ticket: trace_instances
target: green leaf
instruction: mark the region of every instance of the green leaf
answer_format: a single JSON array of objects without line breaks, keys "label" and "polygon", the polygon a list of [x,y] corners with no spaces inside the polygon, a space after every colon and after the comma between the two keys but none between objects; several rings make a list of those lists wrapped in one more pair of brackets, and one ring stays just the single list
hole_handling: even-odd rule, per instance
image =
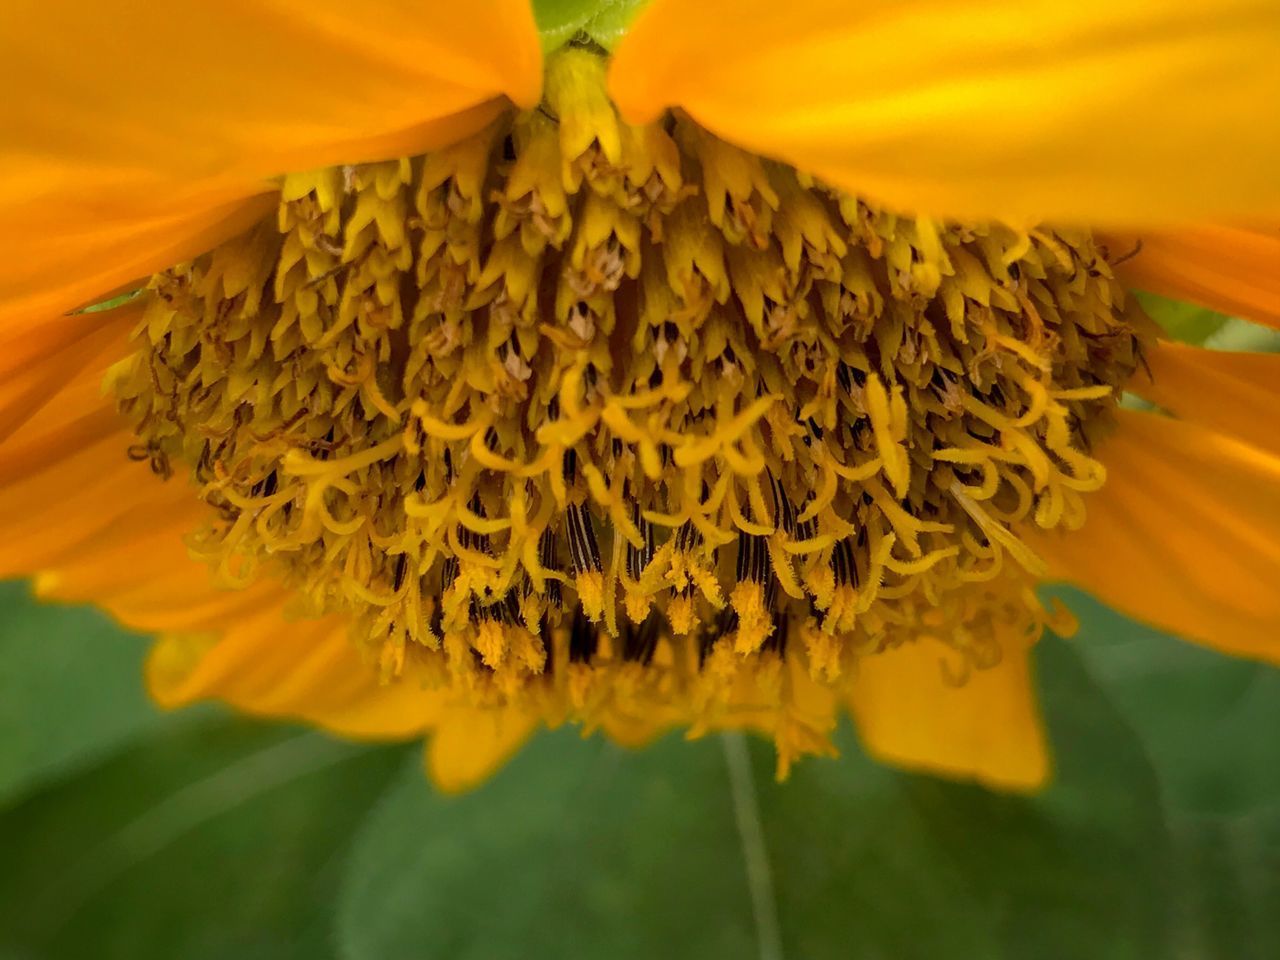
[{"label": "green leaf", "polygon": [[[728,779],[715,742],[685,744],[673,739],[634,754],[563,730],[537,737],[492,781],[476,793],[446,799],[430,791],[419,762],[411,763],[359,836],[339,906],[337,937],[343,957],[419,958],[428,942],[437,956],[460,960],[500,957],[749,957],[753,949],[748,891],[741,870],[733,866],[737,836],[727,804]],[[682,930],[673,953],[671,920],[691,920]]]},{"label": "green leaf", "polygon": [[1175,845],[1170,877],[1175,897],[1169,916],[1170,938],[1179,945],[1179,956],[1255,960],[1280,956],[1280,863],[1280,740],[1272,732],[1280,728],[1280,670],[1272,666],[1231,657],[1187,643],[1125,618],[1078,591],[1061,589],[1057,592],[1082,619],[1077,647],[1140,739],[1158,775]]},{"label": "green leaf", "polygon": [[0,673],[0,803],[53,776],[97,760],[155,725],[160,715],[143,691],[141,666],[148,642],[114,627],[105,616],[86,608],[63,608],[41,605],[30,599],[25,583],[0,583]]},{"label": "green leaf", "polygon": [[145,960],[149,958],[315,960],[330,955],[328,905],[339,878],[343,854],[356,826],[404,758],[403,748],[373,750],[328,739],[319,734],[231,719],[208,718],[198,724],[172,725],[91,771],[35,793],[0,817],[5,869],[0,874],[0,944],[19,954],[54,960]]},{"label": "green leaf", "polygon": [[1175,878],[1178,884],[1172,931],[1186,957],[1225,958],[1232,960],[1268,960],[1280,955],[1280,928],[1275,919],[1280,913],[1280,819],[1275,805],[1253,816],[1180,818],[1175,825],[1178,859]]},{"label": "green leaf", "polygon": [[1140,739],[1160,777],[1165,798],[1176,813],[1239,813],[1276,804],[1280,797],[1280,738],[1267,732],[1280,730],[1280,670],[1262,663],[1231,657],[1175,638],[1129,620],[1078,591],[1056,591],[1082,620],[1078,647]]},{"label": "green leaf", "polygon": [[[406,771],[359,836],[340,900],[338,943],[345,960],[420,958],[424,945],[449,958],[522,957],[690,958],[768,955],[755,940],[770,940],[774,911],[784,956],[805,958],[1086,956],[1150,958],[1162,952],[1168,847],[1155,781],[1133,736],[1065,643],[1049,639],[1039,654],[1059,766],[1057,785],[1040,798],[1009,797],[885,769],[865,759],[845,730],[840,761],[805,761],[784,785],[772,783],[772,747],[753,741],[749,776],[731,778],[722,739],[686,743],[674,736],[638,753],[578,738],[571,730],[541,736],[491,782],[473,795],[444,799],[430,792],[416,763]],[[765,874],[760,872],[754,835],[763,842]]]}]

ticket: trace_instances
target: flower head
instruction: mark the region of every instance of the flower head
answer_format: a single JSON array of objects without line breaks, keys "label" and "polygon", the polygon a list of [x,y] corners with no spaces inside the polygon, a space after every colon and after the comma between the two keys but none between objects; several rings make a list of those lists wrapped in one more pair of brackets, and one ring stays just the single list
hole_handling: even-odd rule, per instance
[{"label": "flower head", "polygon": [[[1135,191],[1135,168],[1094,89],[1080,91],[1093,136],[1075,157],[1047,164],[1058,130],[1031,122],[1108,25],[1138,25],[1146,4],[1088,5],[1077,16],[1032,3],[1063,36],[1063,60],[1045,59],[976,154],[973,134],[924,145],[983,108],[923,2],[875,18],[816,0],[813,9],[838,29],[818,34],[796,13],[751,4],[737,46],[692,64],[683,45],[711,51],[714,7],[657,1],[610,60],[590,42],[548,55],[542,89],[516,2],[445,15],[429,31],[441,78],[408,107],[393,95],[423,32],[394,19],[348,36],[336,5],[300,20],[349,58],[384,56],[394,68],[361,82],[375,109],[333,109],[334,133],[279,121],[281,147],[235,159],[176,151],[133,196],[153,201],[191,175],[196,213],[174,226],[141,221],[101,281],[146,264],[159,270],[127,306],[46,323],[30,372],[9,366],[0,413],[23,425],[0,453],[0,510],[32,510],[2,569],[31,572],[49,595],[95,598],[131,624],[165,633],[151,663],[155,691],[173,703],[212,693],[257,712],[299,714],[348,732],[392,736],[433,729],[432,768],[446,785],[467,784],[538,725],[572,721],[634,743],[668,729],[755,728],[775,738],[782,773],[796,756],[829,750],[827,736],[847,703],[873,750],[891,759],[1017,787],[1039,783],[1047,769],[1028,681],[1028,650],[1046,627],[1070,632],[1069,615],[1043,607],[1033,588],[1048,575],[1067,576],[1195,638],[1263,656],[1280,615],[1262,564],[1280,560],[1212,498],[1228,485],[1267,523],[1280,523],[1280,446],[1252,403],[1275,363],[1167,345],[1121,282],[1129,268],[1160,280],[1193,230],[1097,236],[1087,228],[1243,212],[1242,182],[1262,213],[1278,213],[1274,187],[1258,188],[1266,131],[1237,165],[1238,181],[1179,203],[1168,182],[1198,190],[1192,162]],[[1201,531],[1240,575],[1227,591],[1198,576],[1196,556],[1156,557],[1166,530],[1124,531],[1160,510],[1200,509]],[[992,57],[1024,51],[987,3],[970,3],[971,29]],[[488,12],[505,24],[503,67],[433,38],[479,37]],[[85,476],[105,514],[95,526],[68,512],[53,532],[45,520]],[[1264,321],[1276,311],[1275,273],[1221,291]],[[869,82],[887,36],[910,36],[928,82],[913,87],[910,56]],[[88,289],[78,277],[57,295],[35,287],[0,302],[12,314]],[[1273,233],[1210,227],[1266,259]],[[1123,392],[1141,392],[1174,418],[1120,409]],[[1176,11],[1166,26],[1174,37],[1204,24],[1195,12]],[[1164,134],[1170,142],[1222,119],[1195,116]],[[1238,27],[1267,20],[1260,6],[1237,0]],[[862,76],[870,91],[852,102],[844,85]],[[1217,276],[1207,271],[1198,295],[1218,297]],[[106,401],[90,392],[108,366]],[[1107,577],[1124,558],[1128,584]]]}]

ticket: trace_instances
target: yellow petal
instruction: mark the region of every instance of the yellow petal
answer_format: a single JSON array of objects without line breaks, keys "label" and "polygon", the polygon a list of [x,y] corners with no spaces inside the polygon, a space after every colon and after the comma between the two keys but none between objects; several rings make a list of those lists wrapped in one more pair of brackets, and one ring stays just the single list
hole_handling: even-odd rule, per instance
[{"label": "yellow petal", "polygon": [[22,94],[2,98],[0,113],[0,329],[62,312],[212,245],[244,228],[261,210],[244,212],[243,202],[264,191],[267,179],[292,170],[414,153],[461,137],[491,119],[502,95],[531,106],[540,94],[541,60],[536,29],[527,0],[479,0],[465,4],[395,0],[349,3],[338,0],[230,0],[220,3],[167,5],[161,16],[150,5],[120,0],[62,3],[10,0],[0,35],[0,84]]},{"label": "yellow petal", "polygon": [[536,719],[528,713],[515,709],[485,709],[457,706],[444,711],[426,747],[425,761],[428,774],[439,789],[448,792],[461,792],[477,786],[490,776],[520,748],[536,728]]},{"label": "yellow petal", "polygon": [[836,0],[653,0],[616,50],[610,81],[611,94],[630,122],[650,121],[665,107],[678,105],[715,133],[745,148],[788,162],[850,191],[911,212],[962,217],[1140,225],[1280,213],[1280,123],[1274,122],[1280,83],[1280,5],[1271,0],[950,0],[900,0],[889,4]]},{"label": "yellow petal", "polygon": [[601,719],[600,727],[609,740],[622,746],[638,749],[646,746],[671,729],[672,724],[662,718],[638,717],[632,715],[610,712]]},{"label": "yellow petal", "polygon": [[1117,274],[1132,287],[1196,303],[1226,314],[1246,318],[1280,328],[1280,226],[1260,228],[1203,225],[1160,232],[1146,231],[1139,234],[1108,234],[1101,237],[1115,257],[1130,251],[1137,251],[1117,267]]},{"label": "yellow petal", "polygon": [[1141,372],[1128,387],[1178,417],[1211,428],[1219,433],[1244,441],[1280,457],[1280,354],[1269,354],[1210,350],[1169,342],[1158,342],[1146,356],[1150,377]]},{"label": "yellow petal", "polygon": [[1105,487],[1087,499],[1088,518],[1082,530],[1056,535],[1026,530],[1025,538],[1049,562],[1054,576],[1076,583],[1110,605],[1142,621],[1224,651],[1280,664],[1280,458],[1199,425],[1149,414],[1121,411],[1120,429],[1098,451],[1109,472]]},{"label": "yellow petal", "polygon": [[958,685],[948,677],[956,672],[959,657],[945,646],[928,638],[860,659],[850,696],[850,706],[865,748],[876,759],[910,769],[975,781],[995,788],[1025,790],[1040,787],[1048,777],[1049,765],[1042,724],[1031,676],[1029,650],[1026,640],[1012,635],[1001,638],[1003,654],[999,663],[986,669],[970,669],[964,683]]}]

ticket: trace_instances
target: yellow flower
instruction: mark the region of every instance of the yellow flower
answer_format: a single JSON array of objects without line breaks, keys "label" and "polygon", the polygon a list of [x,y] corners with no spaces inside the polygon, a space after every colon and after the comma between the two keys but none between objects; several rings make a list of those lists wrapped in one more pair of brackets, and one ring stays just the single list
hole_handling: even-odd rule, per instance
[{"label": "yellow flower", "polygon": [[[839,710],[849,708],[870,751],[889,761],[1018,789],[1040,784],[1048,770],[1028,651],[1047,625],[1069,630],[1069,617],[1035,599],[1039,579],[1069,579],[1135,616],[1231,653],[1280,661],[1280,436],[1273,413],[1278,359],[1163,342],[1122,284],[1162,291],[1280,327],[1280,125],[1269,122],[1280,87],[1280,9],[1270,0],[1023,0],[852,4],[842,0],[654,0],[610,58],[586,43],[543,56],[524,0],[219,3],[148,13],[134,3],[21,3],[7,11],[0,60],[11,93],[0,107],[0,576],[32,576],[42,597],[97,603],[132,628],[158,633],[148,680],[165,705],[214,696],[256,714],[300,717],[353,737],[429,736],[428,768],[449,789],[474,784],[540,725],[572,721],[633,744],[669,729],[753,728],[776,739],[781,771],[798,755],[825,751]],[[111,310],[74,312],[149,277],[141,295]],[[1151,401],[1147,413],[1118,406],[1126,390]]]}]

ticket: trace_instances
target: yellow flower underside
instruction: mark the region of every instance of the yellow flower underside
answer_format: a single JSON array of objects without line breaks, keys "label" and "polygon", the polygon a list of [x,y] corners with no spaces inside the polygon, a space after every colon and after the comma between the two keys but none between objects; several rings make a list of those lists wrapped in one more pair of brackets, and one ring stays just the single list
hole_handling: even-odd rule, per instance
[{"label": "yellow flower underside", "polygon": [[[1267,124],[1278,90],[1280,7],[1269,0],[902,1],[887,7],[830,0],[653,0],[615,51],[607,89],[627,119],[660,122],[638,154],[629,128],[570,110],[542,161],[504,148],[534,117],[499,116],[510,102],[532,109],[544,81],[536,29],[526,0],[439,3],[317,0],[175,5],[163,18],[138,3],[12,0],[0,38],[0,74],[25,93],[0,105],[0,577],[33,575],[41,597],[98,604],[131,628],[162,633],[148,667],[153,693],[167,705],[215,695],[248,712],[303,718],[349,736],[410,736],[429,730],[428,769],[447,788],[471,785],[540,724],[574,716],[632,744],[671,724],[741,724],[777,737],[784,755],[820,749],[842,698],[877,757],[1004,786],[1036,784],[1048,769],[1027,658],[1041,612],[1015,601],[968,640],[931,622],[874,624],[875,611],[910,610],[912,592],[942,589],[951,618],[961,599],[1015,598],[1020,560],[1081,584],[1138,618],[1232,653],[1277,660],[1280,469],[1272,412],[1278,359],[1143,343],[1138,373],[1127,385],[1158,409],[1112,417],[1109,401],[1053,397],[1073,413],[1070,447],[1108,468],[1080,530],[1039,526],[1041,501],[1059,501],[1025,462],[1038,442],[1052,465],[1079,479],[1040,420],[985,434],[1002,449],[993,481],[979,464],[935,459],[935,436],[954,447],[955,391],[929,397],[900,348],[929,328],[957,359],[951,304],[1025,333],[1007,296],[1025,294],[1052,333],[1098,311],[1057,297],[1091,282],[1052,268],[1047,236],[1109,288],[1107,260],[1123,282],[1271,324],[1280,323],[1280,126]],[[469,438],[401,435],[401,449],[350,472],[283,472],[327,456],[330,471],[416,422],[414,406],[447,426],[456,408],[404,378],[411,351],[427,351],[436,380],[453,370],[470,397],[491,398],[489,332],[521,270],[536,294],[536,331],[522,317],[501,374],[558,403],[582,340],[608,341],[575,414],[600,417],[576,440],[574,475],[530,474],[516,499],[506,463],[447,481],[480,493],[479,513],[462,497],[435,519],[377,506],[370,495],[395,496],[397,459],[449,449],[456,464],[472,456]],[[647,395],[631,344],[649,296],[687,300],[687,280],[666,275],[666,254],[705,281],[727,276],[729,296],[680,315],[675,338],[649,333],[654,350],[687,349],[679,379],[708,347],[703,332],[730,318],[755,353],[735,358],[738,387],[711,381],[691,403],[732,396],[697,422],[675,422],[691,398],[613,410],[603,400]],[[198,342],[208,387],[160,402],[205,438],[154,422],[139,438],[100,390],[103,370],[130,350],[158,353],[155,390],[192,360],[126,333],[156,307],[152,295],[103,314],[70,312],[159,269],[198,256],[155,286],[187,293],[169,323],[180,345]],[[453,591],[486,620],[485,583],[550,565],[539,599],[562,618],[538,650],[511,644],[510,623],[466,623],[450,650],[439,605],[446,562],[459,557],[480,570]],[[320,404],[315,417],[375,431],[317,451],[315,422],[283,428],[274,453],[243,433],[280,402],[227,419],[257,349],[264,377],[295,363]],[[197,552],[220,561],[233,522],[269,496],[246,481],[279,459],[274,483],[324,491],[299,514],[378,527],[378,544],[338,528],[302,541],[275,517],[245,533],[220,579],[189,557],[182,536],[202,528]],[[780,460],[788,412],[815,396],[813,370],[782,378],[816,327],[867,381],[831,391],[858,436],[791,434],[794,460]],[[623,261],[607,336],[562,312],[558,284],[589,224],[616,233]],[[678,488],[707,530],[656,523],[652,503],[683,470],[665,451],[706,441],[767,396],[770,408],[702,462],[724,485],[720,501]],[[1010,538],[992,534],[1003,573],[988,588],[947,586],[984,527],[930,480],[949,469],[963,482],[998,485],[989,499],[967,494]],[[406,639],[398,680],[396,646],[367,628],[396,583],[397,556],[436,606],[426,625],[442,646]],[[496,121],[480,186],[435,171],[438,197],[456,201],[432,256],[418,203],[429,163],[467,165],[446,149]],[[825,453],[851,453],[828,505],[867,532],[867,544],[794,553],[801,523],[839,533],[824,516],[800,517],[809,496],[826,497]],[[545,451],[550,407],[506,396],[493,408],[499,449],[482,436],[479,458]],[[868,550],[875,519],[895,536],[890,557],[910,564],[954,545],[944,530],[920,531],[918,557],[896,530],[905,517],[955,526],[961,551],[871,583]],[[799,284],[783,239],[789,218],[814,200],[845,249],[835,281],[804,233]],[[718,181],[738,205],[742,171],[763,169],[769,190],[707,227],[708,241],[673,247]],[[447,251],[465,302],[448,320],[423,322],[418,268]],[[1098,363],[1104,387],[1122,380],[1124,349],[1089,354],[1027,340],[1032,355],[1055,357],[1050,382]],[[703,129],[889,208],[936,216],[933,228],[836,195],[711,139]],[[512,539],[522,505],[525,531],[550,527],[558,555],[485,572]],[[1014,377],[1004,415],[1026,415],[1015,374],[1042,367],[998,345],[974,399]],[[607,181],[643,154],[662,170],[637,214]],[[870,265],[847,329],[823,296],[854,258]],[[945,217],[1030,223],[1047,218],[1115,230],[1098,236],[957,226]],[[492,261],[501,218],[544,238],[545,252]],[[561,186],[565,216],[503,200],[558,197],[551,169],[604,157]],[[739,282],[757,235],[766,236],[782,276]],[[634,694],[640,678],[684,664],[679,699]],[[396,163],[288,178],[281,202],[279,172],[412,156],[407,182]],[[408,549],[388,538],[428,525],[444,543],[436,560]],[[186,483],[205,443],[222,443],[217,485]],[[805,286],[809,309],[788,333],[774,292]],[[287,225],[238,242],[200,257],[281,206]],[[355,353],[386,336],[393,362],[370,378]],[[600,570],[574,568],[569,526],[600,554]],[[354,560],[337,575],[301,562],[317,546]],[[1017,522],[1004,486],[1023,483],[1036,509]],[[401,326],[382,325],[391,277],[399,277]],[[672,209],[648,215],[666,188],[689,191]],[[640,222],[637,261],[614,226]],[[644,472],[644,439],[660,451],[658,482]],[[391,257],[397,217],[414,265]],[[308,286],[317,302],[272,336],[284,312],[306,302]],[[469,658],[476,664],[439,683],[439,665]],[[192,312],[214,314],[208,335],[191,330]],[[752,488],[750,442],[767,462]],[[771,499],[776,478],[798,528]],[[525,404],[520,431],[509,425],[509,404]],[[512,694],[486,693],[506,669]],[[611,284],[613,254],[592,269]],[[854,502],[874,482],[890,496]],[[134,383],[134,422],[149,401]],[[700,638],[724,617],[704,658]],[[458,241],[479,222],[479,246]],[[171,481],[146,482],[148,464]]]},{"label": "yellow flower underside", "polygon": [[[826,751],[839,704],[851,697],[871,719],[885,672],[933,672],[939,699],[984,675],[1025,674],[1026,648],[1050,622],[1069,630],[1032,592],[1044,568],[1021,531],[1078,528],[1106,473],[1091,451],[1111,431],[1118,390],[1140,364],[1148,332],[1088,233],[903,218],[724,143],[678,111],[638,127],[620,121],[604,90],[604,61],[591,51],[570,48],[550,61],[543,104],[503,115],[475,136],[421,157],[286,176],[276,214],[237,239],[151,280],[134,353],[109,379],[138,436],[129,449],[172,486],[189,477],[210,509],[190,542],[226,587],[283,584],[299,617],[338,616],[387,684],[471,715],[519,717],[494,734],[494,749],[514,748],[532,723],[572,720],[634,742],[667,728],[753,727],[776,738],[781,772],[798,754]],[[1044,776],[1042,759],[1005,779],[1030,784]],[[1017,712],[1036,738],[1031,708]]]}]

